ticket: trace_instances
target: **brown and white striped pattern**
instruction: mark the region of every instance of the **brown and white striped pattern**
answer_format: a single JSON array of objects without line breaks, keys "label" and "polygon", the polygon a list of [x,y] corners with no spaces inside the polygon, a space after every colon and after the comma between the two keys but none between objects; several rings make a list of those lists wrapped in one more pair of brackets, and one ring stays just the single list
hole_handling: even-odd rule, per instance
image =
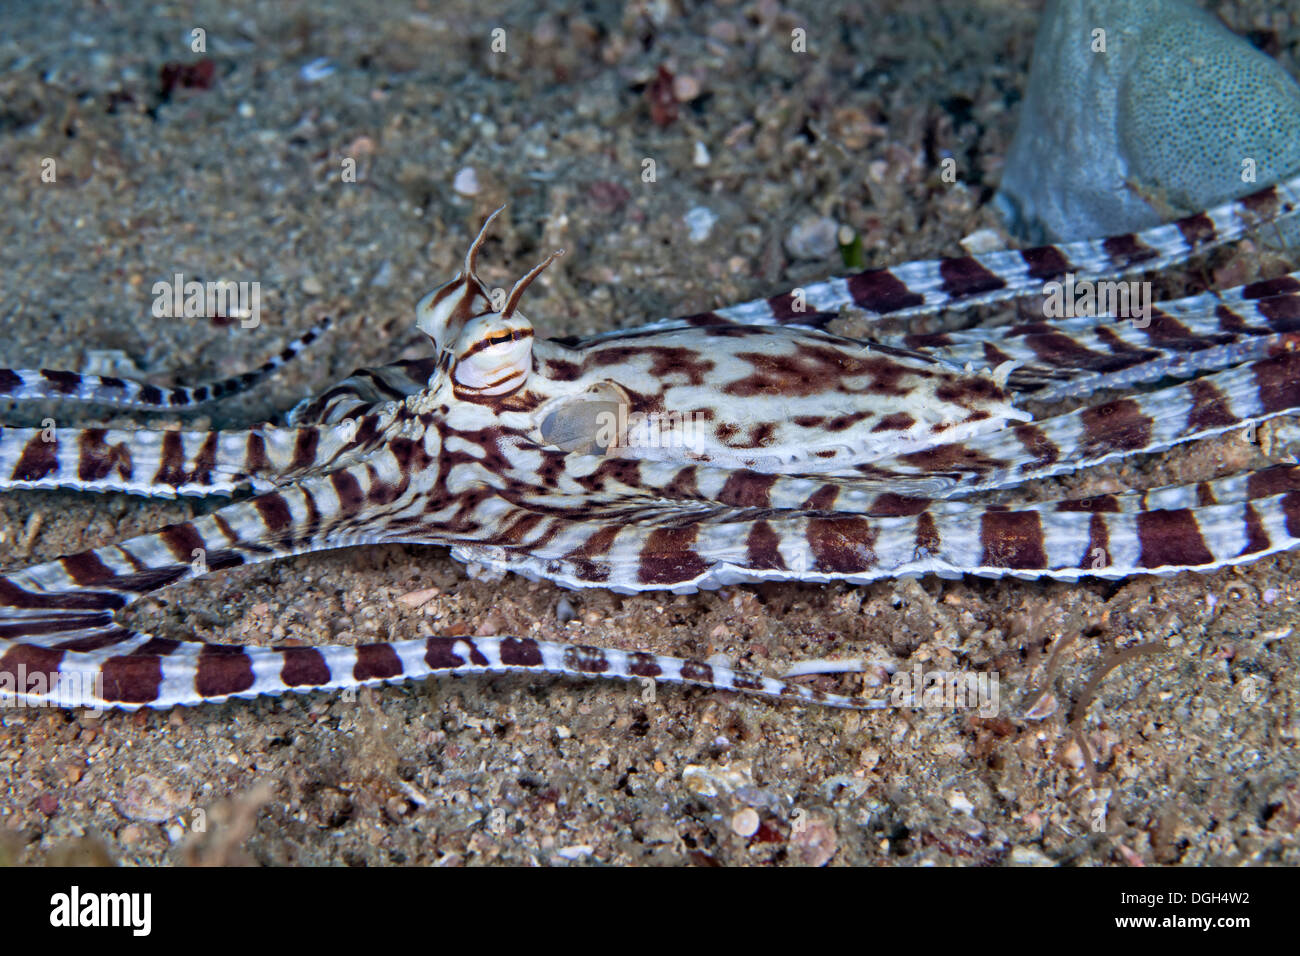
[{"label": "brown and white striped pattern", "polygon": [[229,398],[249,390],[285,366],[322,335],[333,323],[327,316],[257,368],[226,379],[200,386],[180,386],[162,387],[125,378],[46,369],[34,370],[0,368],[0,400],[33,400],[52,399],[135,409],[145,411],[182,410]]},{"label": "brown and white striped pattern", "polygon": [[[1262,225],[1292,216],[1300,209],[1300,175],[1201,213],[1137,233],[972,256],[920,261],[871,270],[802,287],[800,297],[791,293],[755,300],[691,316],[660,320],[645,329],[730,323],[749,327],[788,323],[822,329],[845,308],[876,317],[900,318],[980,305],[1041,293],[1045,284],[1069,275],[1116,278],[1136,272],[1154,271],[1239,238]],[[591,339],[617,338],[624,333],[614,332]]]},{"label": "brown and white striped pattern", "polygon": [[0,489],[36,489],[65,488],[94,491],[118,491],[157,497],[228,495],[241,488],[265,489],[274,483],[348,461],[371,450],[383,430],[384,415],[374,414],[355,419],[352,425],[317,425],[289,428],[266,425],[240,431],[131,430],[98,428],[0,428]]},{"label": "brown and white striped pattern", "polygon": [[1050,320],[947,333],[913,334],[885,338],[900,347],[920,349],[956,364],[995,367],[1011,361],[1017,365],[1010,382],[1043,401],[1090,393],[1102,383],[1112,389],[1167,377],[1184,377],[1267,356],[1289,337],[1300,333],[1300,272],[1220,292],[1202,294],[1161,304],[1140,325],[1127,316],[1102,315]]},{"label": "brown and white striped pattern", "polygon": [[[443,637],[350,646],[276,648],[246,647],[151,639],[125,651],[117,646],[91,651],[16,643],[0,656],[0,685],[49,689],[23,695],[29,700],[49,699],[67,707],[134,709],[192,705],[291,692],[348,689],[417,680],[435,676],[525,672],[703,686],[795,702],[856,709],[874,709],[882,703],[843,697],[783,681],[721,666],[659,655],[506,636],[502,637]],[[98,681],[82,682],[78,676],[96,674]]]},{"label": "brown and white striped pattern", "polygon": [[[1110,316],[861,343],[819,330],[845,305],[876,315],[908,315],[1033,293],[1067,273],[1109,277],[1174,262],[1299,209],[1300,179],[1139,235],[900,266],[829,281],[802,290],[811,312],[795,312],[793,296],[781,296],[568,345],[535,337],[526,318],[511,316],[531,363],[510,372],[504,395],[456,387],[456,358],[478,354],[472,329],[497,326],[474,268],[477,238],[461,275],[421,302],[421,327],[434,341],[430,357],[359,372],[291,412],[285,425],[230,431],[0,428],[0,489],[59,487],[165,495],[257,492],[198,518],[110,546],[0,574],[0,693],[92,706],[159,707],[294,691],[356,687],[447,674],[521,671],[677,682],[833,706],[876,706],[721,667],[642,653],[549,643],[524,637],[443,637],[358,646],[241,647],[163,640],[122,627],[114,615],[131,601],[190,577],[317,550],[378,542],[441,543],[460,560],[574,587],[687,592],[736,582],[778,580],[863,582],[925,573],[1065,579],[1206,570],[1254,560],[1300,544],[1300,467],[1280,466],[1203,483],[1075,500],[982,503],[979,492],[1168,447],[1300,410],[1299,283],[1295,275],[1161,305],[1145,330]],[[568,432],[593,422],[612,395],[637,414],[690,413],[703,430],[681,446],[614,446],[594,455],[548,445],[542,424],[560,413]],[[214,397],[213,387],[165,394],[142,385],[54,373],[0,372],[0,395],[178,408]],[[1032,420],[1011,402],[1018,392],[1062,395],[1167,377],[1188,381]],[[1007,383],[989,371],[1021,362]]]}]

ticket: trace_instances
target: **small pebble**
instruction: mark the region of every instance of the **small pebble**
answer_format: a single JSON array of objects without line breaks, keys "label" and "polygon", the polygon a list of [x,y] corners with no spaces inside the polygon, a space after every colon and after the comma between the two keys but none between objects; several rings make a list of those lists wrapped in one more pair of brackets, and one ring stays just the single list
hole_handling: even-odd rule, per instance
[{"label": "small pebble", "polygon": [[765,789],[753,786],[741,786],[736,789],[734,796],[747,806],[757,810],[768,809],[775,813],[780,812],[783,807],[781,796],[769,789]]},{"label": "small pebble", "polygon": [[319,82],[337,71],[328,58],[318,58],[303,66],[300,70],[300,78],[309,83]]},{"label": "small pebble", "polygon": [[1143,867],[1146,865],[1144,860],[1130,848],[1120,843],[1118,850],[1128,865],[1136,867]]},{"label": "small pebble", "polygon": [[556,610],[557,621],[561,624],[566,624],[575,619],[577,615],[576,611],[570,601],[565,597],[561,597],[557,603]]},{"label": "small pebble", "polygon": [[1000,234],[996,230],[989,228],[982,228],[966,236],[960,240],[960,245],[968,254],[977,255],[1002,250],[1006,246]]},{"label": "small pebble", "polygon": [[1058,865],[1035,847],[1017,846],[1011,852],[1010,864],[1014,866],[1041,867],[1052,867]]},{"label": "small pebble", "polygon": [[463,196],[471,197],[479,194],[480,186],[476,172],[473,167],[464,167],[456,173],[453,182],[453,188],[455,192]]},{"label": "small pebble", "polygon": [[746,763],[734,767],[724,766],[687,765],[683,768],[681,778],[686,789],[699,796],[712,797],[722,794],[734,793],[742,787],[753,787],[752,768]]},{"label": "small pebble", "polygon": [[1056,713],[1059,708],[1059,701],[1051,692],[1046,692],[1041,695],[1024,715],[1024,719],[1033,721],[1042,720]]},{"label": "small pebble", "polygon": [[711,162],[711,155],[704,143],[700,141],[696,141],[694,145],[693,158],[693,165],[698,168],[705,168],[709,166]]},{"label": "small pebble", "polygon": [[709,208],[702,206],[696,206],[689,210],[684,217],[684,221],[687,228],[690,241],[700,243],[708,239],[718,218]]},{"label": "small pebble", "polygon": [[954,790],[948,794],[948,802],[950,807],[955,811],[968,814],[972,813],[975,808],[974,806],[963,792],[958,790]]},{"label": "small pebble", "polygon": [[743,838],[749,838],[757,832],[760,822],[757,812],[751,808],[746,807],[740,810],[733,815],[731,822],[731,828],[734,833]]},{"label": "small pebble", "polygon": [[404,605],[412,609],[421,607],[441,594],[441,590],[435,586],[410,592],[399,596],[397,600]]},{"label": "small pebble", "polygon": [[359,156],[366,156],[373,155],[376,151],[376,146],[373,140],[369,137],[364,135],[356,138],[349,144],[345,151],[345,155],[354,157]]},{"label": "small pebble", "polygon": [[689,102],[700,95],[701,89],[699,82],[693,77],[688,75],[681,75],[674,78],[672,82],[672,88],[674,99],[680,103]]},{"label": "small pebble", "polygon": [[117,804],[118,811],[128,819],[159,823],[169,820],[190,803],[191,795],[188,791],[182,792],[173,788],[165,781],[151,774],[144,773],[137,776],[127,783],[122,798]]},{"label": "small pebble", "polygon": [[315,296],[320,295],[324,292],[324,287],[321,281],[315,275],[310,275],[302,278],[300,282],[300,288],[306,294]]},{"label": "small pebble", "polygon": [[786,235],[784,242],[787,252],[796,259],[821,260],[834,256],[838,249],[838,224],[829,217],[810,217],[799,220]]},{"label": "small pebble", "polygon": [[798,860],[805,866],[818,867],[826,865],[838,850],[837,837],[834,828],[826,817],[820,814],[811,814],[802,826],[794,828],[790,841]]}]

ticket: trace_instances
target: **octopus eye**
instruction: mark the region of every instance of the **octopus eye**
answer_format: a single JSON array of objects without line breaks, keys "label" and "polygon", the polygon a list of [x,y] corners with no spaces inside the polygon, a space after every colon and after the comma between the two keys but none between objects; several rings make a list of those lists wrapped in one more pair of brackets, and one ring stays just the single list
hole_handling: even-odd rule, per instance
[{"label": "octopus eye", "polygon": [[466,327],[459,340],[453,376],[460,389],[490,396],[503,395],[515,391],[524,384],[531,369],[533,330],[528,320],[518,315],[508,317],[493,313],[473,320]]},{"label": "octopus eye", "polygon": [[523,331],[518,329],[514,329],[497,334],[491,335],[486,338],[485,343],[487,348],[494,348],[507,345],[512,342],[522,341],[526,337]]},{"label": "octopus eye", "polygon": [[603,382],[587,392],[564,399],[545,414],[538,427],[543,442],[568,452],[580,454],[605,455],[612,449],[626,444],[628,398],[619,387]]}]

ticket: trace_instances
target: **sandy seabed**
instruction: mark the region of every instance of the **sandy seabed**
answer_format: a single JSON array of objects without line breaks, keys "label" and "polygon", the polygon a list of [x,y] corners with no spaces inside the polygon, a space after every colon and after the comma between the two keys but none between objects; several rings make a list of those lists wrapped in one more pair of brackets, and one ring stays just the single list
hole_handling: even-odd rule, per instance
[{"label": "sandy seabed", "polygon": [[[797,226],[825,217],[857,227],[869,266],[958,252],[961,237],[997,224],[987,207],[1013,127],[1040,4],[1030,2],[678,3],[546,4],[416,3],[362,16],[339,3],[219,2],[180,8],[129,2],[87,15],[74,3],[0,12],[0,271],[5,277],[3,360],[8,366],[83,369],[92,350],[113,350],[151,382],[195,384],[251,367],[327,313],[339,326],[272,382],[189,422],[227,427],[270,417],[359,367],[423,354],[411,303],[455,272],[469,239],[490,210],[509,204],[483,253],[483,277],[506,285],[555,247],[569,251],[529,292],[525,309],[544,335],[588,334],[772,294],[841,269],[837,255],[794,258],[785,240]],[[235,642],[320,642],[504,632],[732,662],[773,674],[807,658],[866,657],[878,682],[889,668],[997,672],[1000,713],[918,708],[859,715],[661,686],[651,702],[638,686],[535,678],[453,679],[344,696],[322,694],[98,718],[48,710],[0,711],[0,859],[23,861],[334,863],[1297,864],[1296,556],[1284,555],[1218,574],[1075,584],[933,579],[863,586],[745,585],[691,596],[572,593],[512,576],[497,584],[470,580],[443,548],[375,547],[301,557],[189,582],[131,610],[133,623],[159,634]],[[0,497],[0,567],[16,567],[139,534],[209,505],[51,492]],[[1059,497],[1207,478],[1263,462],[1259,448],[1233,437],[1039,483],[1028,492]],[[152,317],[152,283],[175,274],[261,282],[262,324]],[[1164,297],[1279,273],[1296,264],[1244,242],[1158,280]],[[1275,1],[1216,3],[1228,24],[1261,38],[1296,73],[1300,16]],[[1067,723],[1072,704],[1117,645],[1162,644],[1106,676],[1080,725],[1096,774]],[[90,421],[93,409],[0,408],[9,423]],[[1023,717],[1046,684],[1056,709],[1039,721]],[[164,63],[214,64],[181,72],[163,97]],[[687,225],[714,218],[707,240],[692,242]],[[958,185],[939,177],[943,157],[957,160]],[[189,51],[193,28],[206,29],[207,54]],[[794,28],[807,29],[808,53],[790,52]],[[58,182],[41,182],[41,160],[53,157]],[[356,160],[357,183],[339,177],[346,159]],[[862,691],[862,675],[827,688]],[[1049,673],[1047,655],[1073,635]]]}]

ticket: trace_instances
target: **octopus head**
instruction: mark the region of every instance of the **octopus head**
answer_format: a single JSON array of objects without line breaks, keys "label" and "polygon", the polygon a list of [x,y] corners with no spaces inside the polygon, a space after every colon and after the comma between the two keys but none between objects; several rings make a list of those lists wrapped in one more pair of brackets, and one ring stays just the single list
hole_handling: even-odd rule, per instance
[{"label": "octopus head", "polygon": [[467,254],[463,270],[447,283],[425,296],[417,305],[417,326],[432,339],[441,357],[439,364],[440,373],[450,371],[452,383],[461,397],[508,395],[522,386],[531,370],[533,326],[518,310],[519,302],[529,286],[564,250],[557,251],[522,277],[508,293],[490,291],[476,273],[476,259],[489,226],[502,210],[498,209],[487,219]]}]

